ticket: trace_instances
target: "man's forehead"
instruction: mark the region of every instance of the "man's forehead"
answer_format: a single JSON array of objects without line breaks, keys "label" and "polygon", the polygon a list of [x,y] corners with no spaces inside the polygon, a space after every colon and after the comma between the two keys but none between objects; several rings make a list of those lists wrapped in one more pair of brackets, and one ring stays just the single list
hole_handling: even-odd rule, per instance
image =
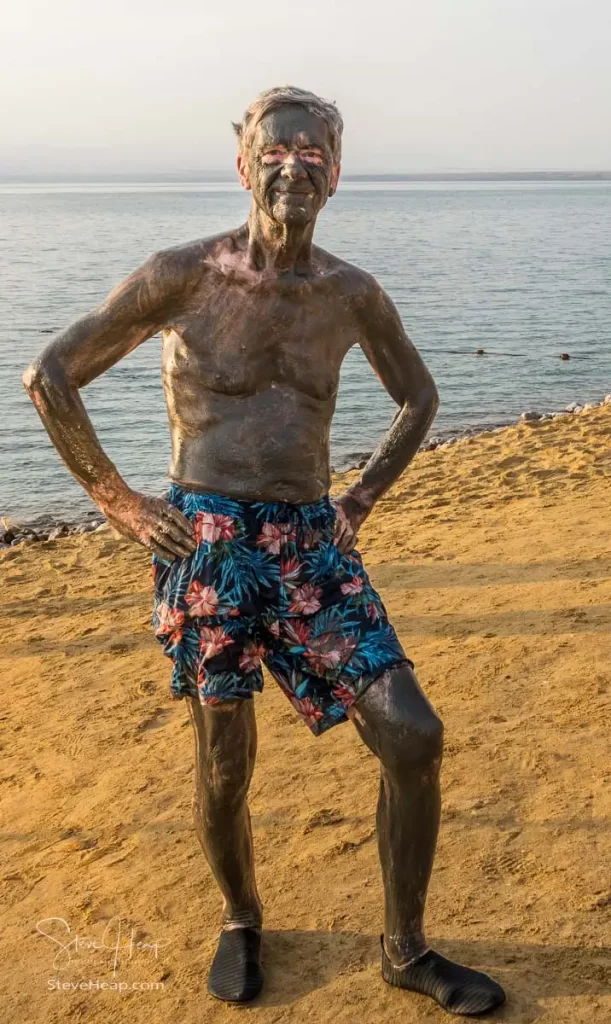
[{"label": "man's forehead", "polygon": [[311,112],[299,105],[290,104],[279,107],[266,114],[257,125],[253,141],[260,145],[271,142],[278,143],[296,143],[301,146],[310,144],[328,148],[331,144],[330,132],[326,122],[323,118]]}]

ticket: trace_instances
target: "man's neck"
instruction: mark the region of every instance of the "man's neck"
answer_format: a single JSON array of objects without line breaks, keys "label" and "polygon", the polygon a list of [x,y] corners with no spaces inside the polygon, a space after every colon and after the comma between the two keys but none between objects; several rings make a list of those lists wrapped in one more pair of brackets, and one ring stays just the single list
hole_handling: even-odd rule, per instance
[{"label": "man's neck", "polygon": [[304,226],[279,224],[271,219],[258,207],[253,205],[248,220],[248,262],[252,268],[261,271],[306,273],[311,268],[312,258],[312,240],[315,223],[312,222]]}]

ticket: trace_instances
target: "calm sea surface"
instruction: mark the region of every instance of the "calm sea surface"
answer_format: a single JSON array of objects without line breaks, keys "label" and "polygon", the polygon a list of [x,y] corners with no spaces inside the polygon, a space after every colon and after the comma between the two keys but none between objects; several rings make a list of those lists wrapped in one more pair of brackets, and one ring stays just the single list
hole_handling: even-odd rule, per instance
[{"label": "calm sea surface", "polygon": [[[525,409],[557,410],[571,401],[596,400],[611,391],[611,183],[352,183],[345,184],[323,213],[317,232],[317,243],[372,272],[395,300],[407,330],[436,378],[442,402],[432,433],[513,420]],[[81,185],[0,185],[0,272],[2,304],[0,339],[0,513],[32,518],[43,511],[74,518],[92,505],[58,458],[21,384],[21,373],[52,335],[99,302],[117,282],[155,250],[241,224],[247,215],[249,196],[231,184]],[[131,486],[157,494],[164,488],[170,448],[160,376],[160,339],[155,337],[82,391],[83,399],[105,449]],[[332,464],[340,469],[374,448],[396,410],[359,350],[352,349],[345,360],[332,437]],[[558,358],[562,351],[572,355],[567,363]]]}]

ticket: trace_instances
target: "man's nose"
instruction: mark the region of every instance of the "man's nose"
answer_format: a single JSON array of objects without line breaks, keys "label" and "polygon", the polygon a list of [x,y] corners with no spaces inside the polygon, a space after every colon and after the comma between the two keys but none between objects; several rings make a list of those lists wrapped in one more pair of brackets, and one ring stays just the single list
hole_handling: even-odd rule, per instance
[{"label": "man's nose", "polygon": [[305,168],[297,152],[289,152],[283,164],[282,173],[285,176],[291,180],[298,179],[307,175]]}]

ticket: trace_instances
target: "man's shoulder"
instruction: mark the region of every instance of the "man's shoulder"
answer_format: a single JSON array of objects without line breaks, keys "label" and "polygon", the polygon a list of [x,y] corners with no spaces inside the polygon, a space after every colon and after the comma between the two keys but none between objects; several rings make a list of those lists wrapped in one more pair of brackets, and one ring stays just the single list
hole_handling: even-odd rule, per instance
[{"label": "man's shoulder", "polygon": [[343,294],[358,299],[366,299],[382,291],[381,287],[372,274],[362,268],[339,257],[323,249],[317,248],[317,256],[320,263],[324,265],[325,270],[337,278]]},{"label": "man's shoulder", "polygon": [[187,284],[191,280],[199,280],[209,263],[211,257],[221,249],[225,248],[229,250],[234,248],[237,231],[225,231],[213,236],[195,239],[156,251],[150,258],[148,263],[153,273],[163,278],[175,279],[177,283]]}]

